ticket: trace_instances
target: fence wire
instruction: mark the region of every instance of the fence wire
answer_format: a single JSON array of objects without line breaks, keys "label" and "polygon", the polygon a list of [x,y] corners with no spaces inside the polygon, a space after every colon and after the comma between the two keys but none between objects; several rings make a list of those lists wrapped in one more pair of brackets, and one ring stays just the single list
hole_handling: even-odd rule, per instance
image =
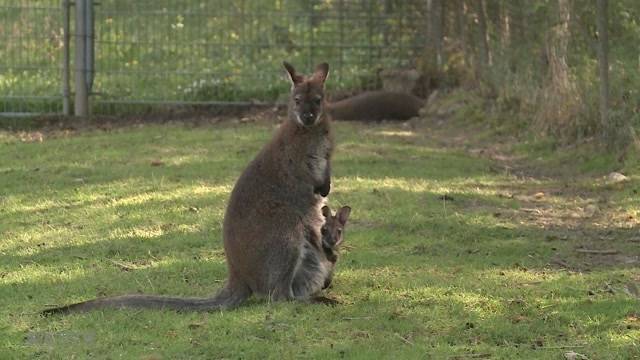
[{"label": "fence wire", "polygon": [[282,79],[282,60],[288,60],[305,71],[310,71],[315,62],[328,61],[332,69],[332,86],[336,88],[375,88],[376,68],[407,66],[424,45],[424,1],[404,1],[304,0],[187,1],[153,0],[140,1],[106,0],[96,7],[96,75],[94,88],[97,103],[239,103],[255,101],[274,101],[289,87]]},{"label": "fence wire", "polygon": [[[95,36],[95,74],[91,96],[92,112],[107,113],[126,108],[125,104],[230,104],[277,101],[289,87],[283,79],[281,61],[287,60],[305,72],[311,71],[315,63],[326,61],[331,65],[331,89],[372,89],[380,86],[379,69],[415,66],[415,60],[424,49],[427,17],[425,0],[207,0],[103,0],[94,2]],[[61,112],[62,14],[60,0],[17,1],[13,0],[0,0],[1,17],[0,34],[8,45],[0,50],[0,99],[1,112]]]},{"label": "fence wire", "polygon": [[63,35],[63,14],[60,0],[0,0],[0,70],[0,114],[19,115],[26,113],[60,113],[62,109],[62,93],[61,86]]}]

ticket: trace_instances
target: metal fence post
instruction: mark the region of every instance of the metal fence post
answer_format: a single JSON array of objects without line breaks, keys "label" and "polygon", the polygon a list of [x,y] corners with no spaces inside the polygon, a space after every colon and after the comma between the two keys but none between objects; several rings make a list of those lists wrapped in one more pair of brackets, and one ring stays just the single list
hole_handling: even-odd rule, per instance
[{"label": "metal fence post", "polygon": [[85,17],[85,33],[86,37],[85,48],[86,55],[85,56],[85,80],[87,87],[88,94],[91,95],[94,77],[94,43],[95,38],[94,25],[94,5],[93,0],[86,0]]},{"label": "metal fence post", "polygon": [[75,93],[74,112],[76,116],[87,117],[89,113],[89,93],[86,74],[87,34],[86,32],[87,16],[87,4],[89,0],[75,0],[76,7],[75,40],[75,60],[74,64],[75,70]]},{"label": "metal fence post", "polygon": [[63,113],[65,116],[69,116],[71,112],[70,107],[70,0],[62,0],[63,26],[63,53],[62,76],[62,85],[63,107]]}]

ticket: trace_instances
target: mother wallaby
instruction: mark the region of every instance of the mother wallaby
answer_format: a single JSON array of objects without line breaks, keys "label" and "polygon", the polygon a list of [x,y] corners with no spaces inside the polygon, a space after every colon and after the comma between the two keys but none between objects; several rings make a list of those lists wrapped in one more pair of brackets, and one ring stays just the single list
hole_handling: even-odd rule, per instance
[{"label": "mother wallaby", "polygon": [[224,288],[212,298],[187,298],[146,295],[127,295],[93,300],[57,308],[45,310],[45,313],[83,311],[105,307],[128,308],[161,308],[205,311],[235,307],[254,294],[276,300],[309,300],[330,281],[334,263],[328,259],[322,247],[321,227],[324,221],[321,209],[330,190],[330,163],[333,145],[330,120],[324,111],[324,84],[328,75],[328,63],[319,64],[312,75],[307,77],[297,73],[286,61],[284,65],[292,85],[288,108],[288,118],[240,176],[232,192],[224,219],[223,236],[229,276]]}]

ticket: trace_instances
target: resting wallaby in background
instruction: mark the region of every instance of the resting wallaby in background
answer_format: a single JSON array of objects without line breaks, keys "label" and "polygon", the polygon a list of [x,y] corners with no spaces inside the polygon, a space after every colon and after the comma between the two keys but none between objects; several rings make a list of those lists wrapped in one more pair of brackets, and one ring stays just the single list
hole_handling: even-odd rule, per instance
[{"label": "resting wallaby in background", "polygon": [[328,260],[322,244],[321,228],[325,222],[321,209],[330,190],[330,163],[333,147],[333,138],[329,119],[325,113],[324,84],[328,74],[328,63],[320,64],[309,78],[298,73],[286,61],[284,65],[292,85],[288,108],[288,118],[239,177],[231,194],[223,224],[223,237],[229,275],[225,286],[212,298],[188,298],[147,295],[128,295],[98,299],[47,310],[43,313],[63,313],[109,307],[114,308],[159,308],[180,310],[207,311],[232,308],[240,304],[253,294],[268,297],[273,300],[309,300],[323,288],[333,271],[334,262]]},{"label": "resting wallaby in background", "polygon": [[327,110],[334,120],[355,120],[370,121],[393,120],[406,120],[419,115],[419,111],[424,105],[423,100],[411,94],[398,92],[384,91],[368,91],[352,97],[328,104]]}]

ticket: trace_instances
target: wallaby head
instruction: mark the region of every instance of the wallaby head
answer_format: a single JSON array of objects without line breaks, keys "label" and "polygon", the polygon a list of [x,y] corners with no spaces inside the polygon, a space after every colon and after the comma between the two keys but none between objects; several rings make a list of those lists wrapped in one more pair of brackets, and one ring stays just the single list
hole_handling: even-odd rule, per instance
[{"label": "wallaby head", "polygon": [[335,216],[332,216],[331,210],[328,206],[324,206],[322,209],[323,216],[325,217],[325,222],[321,229],[321,233],[323,238],[323,245],[336,249],[343,241],[344,230],[351,211],[350,206],[344,206],[338,210]]},{"label": "wallaby head", "polygon": [[317,66],[314,72],[311,76],[306,76],[297,73],[293,66],[286,62],[282,62],[285,68],[292,85],[289,103],[289,118],[302,126],[311,126],[315,125],[324,113],[324,106],[325,100],[324,85],[328,76],[329,66],[327,63],[322,63]]}]

